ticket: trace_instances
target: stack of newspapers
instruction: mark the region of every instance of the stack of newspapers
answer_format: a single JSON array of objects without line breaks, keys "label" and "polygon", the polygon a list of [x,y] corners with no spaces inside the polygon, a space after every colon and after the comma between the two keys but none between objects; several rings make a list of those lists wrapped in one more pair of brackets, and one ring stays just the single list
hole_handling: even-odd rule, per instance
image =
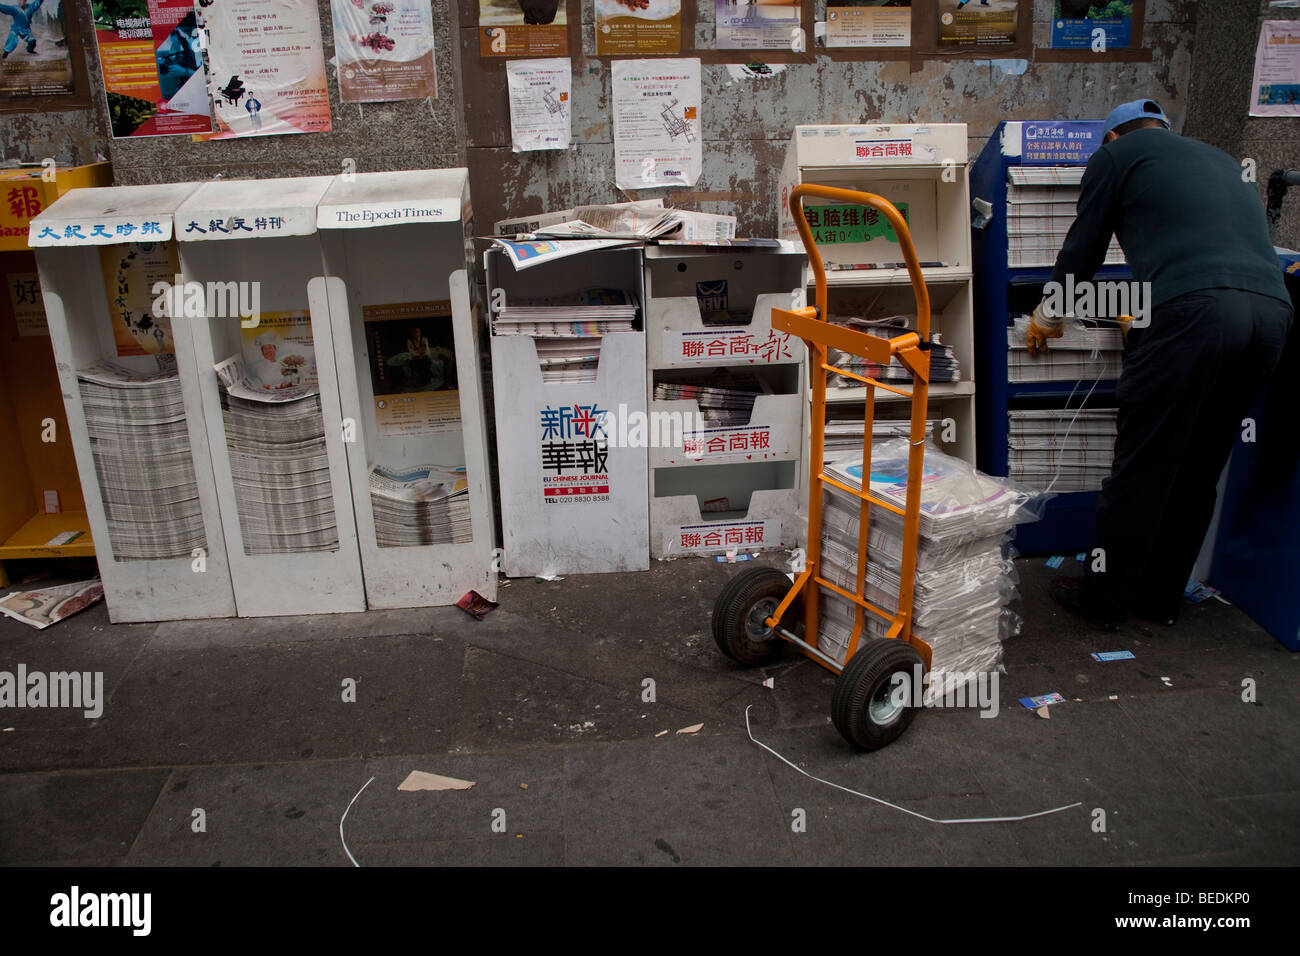
[{"label": "stack of newspapers", "polygon": [[1028,353],[1027,348],[1028,315],[1013,316],[1013,325],[1007,329],[1007,345],[1008,383],[1021,383],[1060,381],[1072,382],[1117,379],[1122,372],[1124,340],[1120,326],[1114,321],[1090,319],[1064,319],[1062,337],[1050,340],[1047,353]]},{"label": "stack of newspapers", "polygon": [[638,310],[637,299],[628,292],[614,289],[594,288],[571,294],[514,301],[493,310],[492,334],[500,336],[515,335],[531,336],[535,339],[543,382],[594,382],[597,374],[601,336],[609,333],[634,331]]},{"label": "stack of newspapers", "polygon": [[174,368],[155,372],[133,372],[102,360],[76,373],[114,557],[119,560],[189,558],[194,550],[207,545],[180,384]]},{"label": "stack of newspapers", "polygon": [[397,547],[470,542],[472,538],[468,490],[463,468],[445,469],[432,464],[398,469],[377,465],[371,469],[369,480],[377,543],[381,547]]},{"label": "stack of newspapers", "polygon": [[[963,682],[973,673],[995,669],[1001,663],[1003,634],[1014,632],[1015,616],[1005,607],[1015,594],[1013,566],[1003,556],[1003,543],[1012,525],[1032,518],[1026,506],[1031,497],[1007,482],[981,474],[967,463],[925,447],[913,611],[913,632],[932,647],[931,671],[937,676],[929,691],[942,693],[946,683]],[[903,547],[903,518],[889,510],[867,505],[868,526],[864,581],[865,600],[891,614],[897,612]],[[857,590],[860,499],[827,484],[823,510],[821,576],[850,593]],[[903,438],[877,442],[872,451],[870,491],[889,503],[905,508],[909,441]],[[819,648],[839,662],[843,663],[853,629],[856,605],[829,589],[821,588]],[[862,487],[861,453],[826,466],[828,476],[855,489]],[[891,622],[864,610],[860,642],[885,636]]]},{"label": "stack of newspapers", "polygon": [[[1009,167],[1007,197],[1008,267],[1049,267],[1054,265],[1069,229],[1075,218],[1084,166],[1036,166],[1032,167]],[[1105,258],[1105,265],[1125,264],[1124,253],[1113,236]]]},{"label": "stack of newspapers", "polygon": [[[856,455],[861,458],[865,428],[863,420],[843,420],[827,421],[824,430],[824,459],[829,462]],[[909,437],[911,421],[873,418],[873,441],[894,437]],[[936,419],[927,419],[925,432],[927,440],[931,437],[934,429],[940,422]]]},{"label": "stack of newspapers", "polygon": [[1028,488],[1058,492],[1097,491],[1111,470],[1116,432],[1116,408],[1105,409],[1033,409],[1008,411],[1008,477]]},{"label": "stack of newspapers", "polygon": [[235,356],[215,366],[222,389],[222,406],[233,481],[245,552],[252,555],[336,550],[339,542],[319,390],[314,384],[269,391],[246,380],[242,358]]},{"label": "stack of newspapers", "polygon": [[662,381],[655,384],[654,399],[658,401],[670,401],[693,400],[698,403],[701,415],[707,424],[714,426],[743,425],[751,421],[756,398],[764,389],[756,379],[749,383],[735,378],[728,369],[709,375],[696,377],[695,383]]}]

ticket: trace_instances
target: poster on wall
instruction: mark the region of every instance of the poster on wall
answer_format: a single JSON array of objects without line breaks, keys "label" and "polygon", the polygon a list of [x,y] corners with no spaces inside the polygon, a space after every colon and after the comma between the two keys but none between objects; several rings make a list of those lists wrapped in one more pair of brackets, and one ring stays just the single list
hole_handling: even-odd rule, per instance
[{"label": "poster on wall", "polygon": [[207,42],[209,89],[216,130],[208,139],[217,139],[331,131],[331,119],[319,15],[315,0],[210,0],[205,8],[199,0]]},{"label": "poster on wall", "polygon": [[716,24],[716,48],[722,50],[789,50],[804,47],[801,31],[801,2],[795,0],[760,0],[750,3],[738,0],[714,0]]},{"label": "poster on wall", "polygon": [[567,16],[564,0],[479,0],[479,43],[481,56],[536,57],[552,57],[569,55]]},{"label": "poster on wall", "polygon": [[270,391],[316,385],[318,380],[314,352],[310,313],[306,311],[267,312],[263,311],[257,325],[250,328],[241,327],[242,355],[246,371],[245,382],[252,387]]},{"label": "poster on wall", "polygon": [[1257,46],[1249,109],[1250,116],[1300,116],[1300,21],[1264,21]]},{"label": "poster on wall", "polygon": [[441,434],[460,430],[460,409],[450,301],[422,302],[363,306],[363,320],[366,334],[378,437],[386,438]]},{"label": "poster on wall", "polygon": [[10,273],[5,276],[11,308],[20,337],[33,337],[49,335],[37,273]]},{"label": "poster on wall", "polygon": [[72,61],[73,46],[67,36],[62,3],[58,0],[15,0],[0,4],[0,30],[5,30],[4,57],[0,64],[0,110],[21,110],[23,100],[54,95],[72,95],[76,92]]},{"label": "poster on wall", "polygon": [[342,102],[378,102],[437,97],[432,8],[428,0],[331,0],[332,22]]},{"label": "poster on wall", "polygon": [[155,284],[167,283],[170,288],[180,270],[174,242],[124,243],[99,247],[101,268],[115,348],[117,356],[172,355],[175,351],[168,308],[154,308],[157,298],[154,292]]},{"label": "poster on wall", "polygon": [[701,98],[701,61],[697,59],[664,59],[660,60],[616,60],[612,68],[612,88],[616,185],[622,189],[644,189],[665,186],[694,186],[702,173]]},{"label": "poster on wall", "polygon": [[1133,5],[1131,0],[1054,0],[1050,47],[1057,49],[1091,49],[1101,53],[1113,49],[1125,49],[1131,46]]},{"label": "poster on wall", "polygon": [[512,146],[514,152],[569,148],[571,136],[571,117],[570,100],[572,76],[570,58],[554,58],[539,60],[518,60],[507,63]]},{"label": "poster on wall", "polygon": [[675,54],[680,52],[682,27],[681,0],[595,0],[596,56],[619,56],[657,54]]},{"label": "poster on wall", "polygon": [[948,49],[970,47],[1015,45],[1018,41],[1019,0],[938,0],[938,39],[940,47]]},{"label": "poster on wall", "polygon": [[835,0],[827,6],[825,26],[826,46],[832,48],[905,48],[911,46],[911,0]]},{"label": "poster on wall", "polygon": [[208,133],[213,127],[195,8],[189,0],[92,0],[92,10],[113,138]]}]

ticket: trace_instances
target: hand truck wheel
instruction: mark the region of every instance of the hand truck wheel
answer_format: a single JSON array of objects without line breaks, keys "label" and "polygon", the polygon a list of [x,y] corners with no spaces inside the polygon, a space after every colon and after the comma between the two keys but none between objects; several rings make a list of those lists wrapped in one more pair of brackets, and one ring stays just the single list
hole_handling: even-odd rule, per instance
[{"label": "hand truck wheel", "polygon": [[869,751],[884,747],[899,737],[908,727],[919,709],[922,691],[919,683],[924,673],[924,663],[917,650],[903,640],[879,638],[864,642],[843,669],[835,684],[832,700],[832,722],[843,738],[857,749]]},{"label": "hand truck wheel", "polygon": [[[724,654],[741,664],[755,666],[772,661],[782,652],[784,643],[778,634],[766,625],[765,619],[773,614],[792,586],[790,577],[774,567],[757,567],[747,569],[730,580],[716,598],[712,616],[712,630],[715,641]],[[783,623],[793,631],[801,618],[801,602],[797,600],[786,613]]]}]

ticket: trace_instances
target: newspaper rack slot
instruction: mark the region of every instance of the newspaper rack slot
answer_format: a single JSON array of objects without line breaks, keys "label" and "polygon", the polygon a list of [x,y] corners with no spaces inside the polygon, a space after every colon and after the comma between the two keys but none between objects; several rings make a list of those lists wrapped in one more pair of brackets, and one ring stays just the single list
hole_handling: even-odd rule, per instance
[{"label": "newspaper rack slot", "polygon": [[[791,585],[786,575],[773,567],[752,568],[735,577],[718,596],[713,613],[714,638],[727,656],[752,665],[772,658],[784,640],[837,675],[831,718],[841,735],[858,749],[875,750],[903,734],[917,710],[915,681],[931,660],[931,647],[912,632],[913,591],[916,575],[929,368],[930,300],[907,224],[895,205],[877,195],[821,185],[800,184],[790,192],[789,207],[808,254],[816,289],[814,307],[772,311],[772,327],[803,338],[811,357],[812,378],[810,471],[806,563]],[[888,339],[828,324],[826,270],[803,211],[804,196],[871,207],[887,218],[897,234],[916,300],[917,330]],[[828,475],[824,458],[827,377],[838,370],[826,360],[830,346],[886,365],[896,356],[914,373],[910,388],[859,376],[865,387],[908,395],[911,407],[906,489],[902,508],[871,490],[874,398],[865,402],[862,457],[858,488]],[[897,609],[892,613],[866,599],[865,583],[871,506],[902,517],[902,548]],[[855,586],[851,591],[828,579],[822,571],[822,530],[824,497],[830,488],[857,501],[858,546]],[[852,604],[853,622],[843,665],[821,648],[820,596],[823,588]],[[885,637],[864,640],[864,618],[867,614],[885,623]]]},{"label": "newspaper rack slot", "polygon": [[190,184],[91,188],[72,191],[33,220],[31,232],[61,389],[110,619],[116,623],[233,616],[235,607],[208,439],[195,380],[183,371],[195,362],[189,322],[177,321],[166,331],[172,310],[155,302],[154,281],[175,281],[172,215],[197,186]]}]

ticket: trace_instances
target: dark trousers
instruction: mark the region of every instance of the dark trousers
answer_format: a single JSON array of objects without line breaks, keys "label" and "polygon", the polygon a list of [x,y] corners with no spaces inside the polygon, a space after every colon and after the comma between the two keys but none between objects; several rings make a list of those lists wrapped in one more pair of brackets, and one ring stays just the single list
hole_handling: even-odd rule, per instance
[{"label": "dark trousers", "polygon": [[[1155,308],[1148,328],[1133,331],[1117,393],[1117,436],[1112,470],[1099,495],[1083,598],[1096,615],[1120,621],[1133,610],[1152,617],[1175,618],[1214,510],[1218,479],[1235,443],[1243,437],[1243,420],[1278,362],[1292,321],[1292,307],[1279,299],[1234,289],[1211,289],[1183,295]],[[1094,558],[1097,547],[1104,551],[1104,572]],[[1256,434],[1256,440],[1267,443],[1269,436]]]}]

